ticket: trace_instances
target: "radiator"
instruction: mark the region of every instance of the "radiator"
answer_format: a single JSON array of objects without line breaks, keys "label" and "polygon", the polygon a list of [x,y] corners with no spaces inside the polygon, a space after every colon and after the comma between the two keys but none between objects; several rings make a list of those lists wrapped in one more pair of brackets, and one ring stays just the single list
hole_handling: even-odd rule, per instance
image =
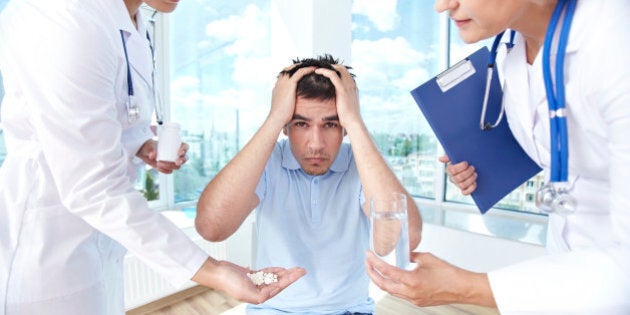
[{"label": "radiator", "polygon": [[[196,284],[191,281],[183,287],[177,289],[172,286],[159,274],[155,272],[147,266],[134,255],[128,254],[125,258],[125,307],[127,310],[138,307],[175,293],[182,290],[192,287]],[[194,241],[212,257],[221,260],[226,260],[226,247],[225,242],[213,243],[204,240],[199,237]]]}]

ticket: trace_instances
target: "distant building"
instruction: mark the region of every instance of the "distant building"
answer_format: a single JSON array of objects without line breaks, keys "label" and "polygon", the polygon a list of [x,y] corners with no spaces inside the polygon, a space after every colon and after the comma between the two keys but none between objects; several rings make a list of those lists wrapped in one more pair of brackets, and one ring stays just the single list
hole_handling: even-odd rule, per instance
[{"label": "distant building", "polygon": [[403,184],[409,191],[413,195],[431,198],[435,196],[435,180],[439,165],[435,154],[429,154],[416,152],[412,152],[406,156],[406,162],[405,171],[401,178]]}]

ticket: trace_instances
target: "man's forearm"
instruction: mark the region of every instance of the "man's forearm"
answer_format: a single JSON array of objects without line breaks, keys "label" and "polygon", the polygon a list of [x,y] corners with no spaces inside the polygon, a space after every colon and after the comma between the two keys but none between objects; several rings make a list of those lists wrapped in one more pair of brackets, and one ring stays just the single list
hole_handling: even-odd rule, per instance
[{"label": "man's forearm", "polygon": [[[385,161],[362,121],[359,121],[353,124],[349,124],[346,130],[350,139],[358,170],[367,200],[377,193],[398,192],[406,194],[407,198],[410,250],[416,249],[421,239],[422,221],[418,210],[414,200],[407,192]],[[369,218],[369,209],[364,208],[364,211]]]},{"label": "man's forearm", "polygon": [[258,200],[255,194],[256,187],[276,142],[282,126],[281,122],[268,119],[248,143],[215,177],[204,190],[198,202],[196,224],[198,232],[207,239],[214,241],[220,241],[230,236],[240,225],[257,205]]}]

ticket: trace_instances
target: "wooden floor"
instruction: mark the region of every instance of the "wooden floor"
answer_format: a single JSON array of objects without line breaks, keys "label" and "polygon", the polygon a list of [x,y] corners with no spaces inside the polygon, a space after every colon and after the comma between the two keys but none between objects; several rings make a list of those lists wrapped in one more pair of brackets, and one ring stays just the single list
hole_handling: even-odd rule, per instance
[{"label": "wooden floor", "polygon": [[[217,314],[228,315],[245,315],[245,305],[216,291],[200,287],[194,287],[174,295],[141,307],[128,311],[126,315],[213,315]],[[420,308],[402,300],[389,295],[377,289],[379,288],[370,287],[370,295],[376,300],[376,315],[420,315],[424,314],[431,315],[499,315],[498,309],[466,305],[450,305]]]}]

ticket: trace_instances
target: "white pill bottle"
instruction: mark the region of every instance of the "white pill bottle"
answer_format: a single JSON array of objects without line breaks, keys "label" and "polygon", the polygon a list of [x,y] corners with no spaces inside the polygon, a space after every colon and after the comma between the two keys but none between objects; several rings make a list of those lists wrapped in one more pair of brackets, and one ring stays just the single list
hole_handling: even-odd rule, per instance
[{"label": "white pill bottle", "polygon": [[174,162],[178,157],[178,152],[181,146],[182,142],[180,134],[181,129],[180,124],[172,122],[164,122],[160,127],[158,134],[158,139],[157,160],[160,161]]}]

